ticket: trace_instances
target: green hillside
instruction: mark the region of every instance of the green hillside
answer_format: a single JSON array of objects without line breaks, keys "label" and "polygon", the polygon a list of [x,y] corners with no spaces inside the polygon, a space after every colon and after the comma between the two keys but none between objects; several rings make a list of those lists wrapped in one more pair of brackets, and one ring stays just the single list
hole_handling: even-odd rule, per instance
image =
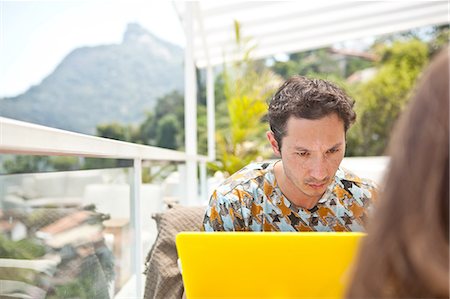
[{"label": "green hillside", "polygon": [[137,24],[128,24],[121,44],[116,44],[77,48],[67,55],[54,71],[38,85],[32,87],[25,93],[17,96],[0,100],[0,116],[6,117],[83,133],[94,134],[96,125],[100,123],[117,122],[131,124],[139,123],[145,119],[145,112],[151,110],[156,103],[156,99],[174,90],[183,91],[183,50],[179,47],[164,41],[156,37]]}]

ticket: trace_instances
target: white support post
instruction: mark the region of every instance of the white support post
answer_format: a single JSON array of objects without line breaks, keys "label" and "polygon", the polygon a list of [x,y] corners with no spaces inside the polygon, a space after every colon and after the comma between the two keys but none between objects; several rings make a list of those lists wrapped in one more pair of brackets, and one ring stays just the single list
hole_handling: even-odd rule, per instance
[{"label": "white support post", "polygon": [[198,189],[197,166],[197,161],[193,159],[197,154],[197,113],[196,80],[196,74],[193,53],[193,15],[194,11],[192,2],[186,1],[186,8],[185,16],[186,36],[185,61],[185,143],[186,153],[192,158],[188,158],[186,165],[186,195],[188,204],[196,203],[198,200]]},{"label": "white support post", "polygon": [[177,165],[177,170],[179,174],[179,187],[180,193],[179,191],[178,198],[179,198],[178,203],[182,205],[188,205],[188,201],[186,196],[187,192],[187,185],[186,187],[187,180],[185,179],[186,177],[186,164],[182,163],[181,163]]},{"label": "white support post", "polygon": [[208,151],[208,157],[210,161],[214,161],[216,157],[215,146],[215,96],[214,75],[213,68],[208,61],[207,74],[207,86],[206,84],[207,92],[207,129]]},{"label": "white support post", "polygon": [[207,204],[208,202],[208,193],[207,176],[206,163],[205,161],[201,161],[200,164],[200,179],[201,193],[201,197],[200,204]]},{"label": "white support post", "polygon": [[141,216],[141,196],[142,168],[142,163],[141,159],[134,159],[130,192],[131,199],[130,206],[130,210],[131,214],[130,216],[132,228],[132,234],[134,241],[131,247],[133,271],[136,279],[136,294],[138,298],[142,298],[143,294],[142,282],[143,264],[143,252],[141,236],[141,225],[142,221]]},{"label": "white support post", "polygon": [[204,28],[203,20],[203,16],[201,11],[199,2],[195,2],[195,3],[192,9],[196,12],[197,22],[199,28],[207,65],[206,64],[207,78],[206,90],[207,92],[207,138],[208,158],[210,161],[214,161],[216,157],[215,146],[215,109],[214,74],[209,54],[209,49],[205,35],[206,35]]}]

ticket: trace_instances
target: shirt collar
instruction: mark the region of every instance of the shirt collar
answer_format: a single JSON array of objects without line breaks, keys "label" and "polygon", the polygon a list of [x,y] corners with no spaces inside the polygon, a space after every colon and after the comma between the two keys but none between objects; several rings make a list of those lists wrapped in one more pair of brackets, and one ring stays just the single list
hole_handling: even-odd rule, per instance
[{"label": "shirt collar", "polygon": [[339,166],[335,174],[334,179],[329,185],[326,190],[322,196],[319,200],[318,203],[324,203],[328,201],[332,196],[331,196],[335,187],[338,182],[343,176],[343,171]]}]

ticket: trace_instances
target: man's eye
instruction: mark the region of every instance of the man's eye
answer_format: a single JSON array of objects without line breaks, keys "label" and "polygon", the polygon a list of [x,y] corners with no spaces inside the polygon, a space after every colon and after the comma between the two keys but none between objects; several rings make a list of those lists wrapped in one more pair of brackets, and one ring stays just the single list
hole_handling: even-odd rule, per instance
[{"label": "man's eye", "polygon": [[297,154],[302,157],[304,157],[308,156],[309,153],[307,152],[298,152]]},{"label": "man's eye", "polygon": [[328,150],[328,153],[332,154],[335,153],[336,153],[340,150],[338,149],[332,149]]}]

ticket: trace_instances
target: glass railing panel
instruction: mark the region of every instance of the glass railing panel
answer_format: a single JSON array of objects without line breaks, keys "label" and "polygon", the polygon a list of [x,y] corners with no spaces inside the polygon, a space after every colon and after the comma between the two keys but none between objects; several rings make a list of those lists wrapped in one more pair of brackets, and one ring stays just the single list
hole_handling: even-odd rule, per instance
[{"label": "glass railing panel", "polygon": [[[7,174],[4,170],[0,177],[0,279],[2,283],[0,297],[14,294],[34,298],[112,298],[124,293],[133,296],[133,266],[132,261],[133,247],[140,245],[134,240],[130,207],[133,167],[121,167],[117,168],[43,172],[15,174]],[[140,238],[144,260],[156,237],[157,230],[152,215],[164,209],[167,204],[178,203],[183,192],[182,169],[175,163],[143,163],[142,174],[143,182],[140,186],[141,210],[141,225]],[[97,158],[95,164],[112,163],[108,161],[99,162]],[[123,165],[131,164],[126,160],[122,160]],[[86,165],[86,161],[81,161],[79,165]]]},{"label": "glass railing panel", "polygon": [[131,276],[130,253],[130,243],[132,239],[130,234],[129,203],[129,184],[127,167],[114,169],[20,174],[4,174],[0,176],[1,195],[0,200],[0,278],[7,287],[0,290],[0,296],[17,295],[33,298],[111,298]]}]

